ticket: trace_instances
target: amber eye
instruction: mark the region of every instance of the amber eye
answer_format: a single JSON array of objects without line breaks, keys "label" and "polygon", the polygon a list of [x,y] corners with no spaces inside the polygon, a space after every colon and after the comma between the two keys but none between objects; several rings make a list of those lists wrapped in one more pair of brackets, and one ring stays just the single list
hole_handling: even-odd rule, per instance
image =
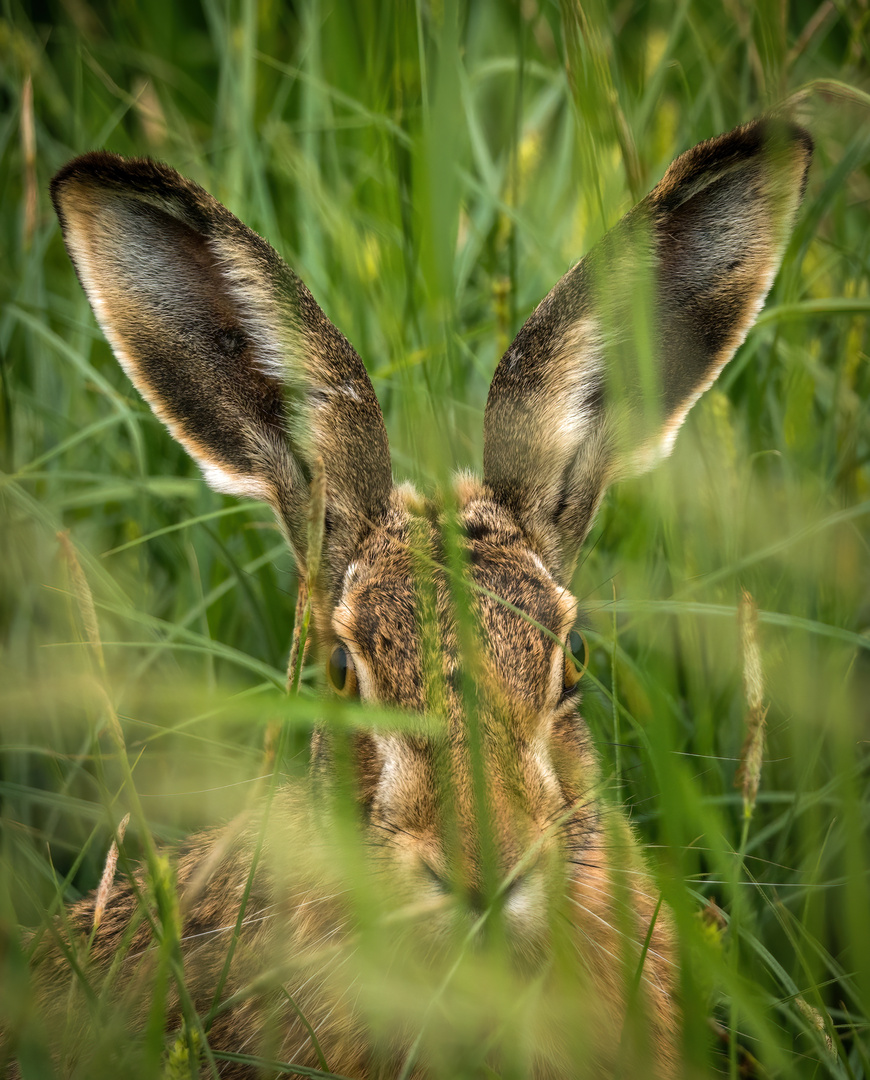
[{"label": "amber eye", "polygon": [[345,697],[355,696],[359,693],[354,663],[349,651],[343,645],[339,644],[334,647],[329,660],[327,669],[330,682],[335,691]]},{"label": "amber eye", "polygon": [[588,663],[588,647],[584,636],[577,629],[572,629],[567,636],[565,644],[566,653],[564,659],[563,689],[567,693],[575,689]]}]

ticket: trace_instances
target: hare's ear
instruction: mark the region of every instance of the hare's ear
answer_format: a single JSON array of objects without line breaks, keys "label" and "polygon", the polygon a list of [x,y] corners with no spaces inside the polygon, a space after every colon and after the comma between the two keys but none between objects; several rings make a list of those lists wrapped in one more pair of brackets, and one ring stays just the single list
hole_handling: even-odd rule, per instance
[{"label": "hare's ear", "polygon": [[263,499],[272,505],[300,561],[305,562],[309,485],[318,458],[326,473],[327,556],[334,578],[351,557],[362,532],[385,511],[392,483],[388,445],[382,415],[370,381],[359,356],[318,307],[305,286],[266,243],[201,188],[167,167],[148,160],[127,160],[105,153],[89,153],[69,163],[52,181],[51,194],[76,271],[117,358],[153,410],[198,463],[216,490]]},{"label": "hare's ear", "polygon": [[745,337],[774,279],[802,197],[813,142],[804,130],[782,121],[759,120],[697,146],[676,159],[656,188],[617,225],[586,258],[564,276],[527,321],[496,369],[485,410],[484,479],[500,502],[510,507],[545,559],[559,575],[568,575],[608,483],[619,476],[642,471],[670,452],[677,430],[694,402],[709,387]]}]

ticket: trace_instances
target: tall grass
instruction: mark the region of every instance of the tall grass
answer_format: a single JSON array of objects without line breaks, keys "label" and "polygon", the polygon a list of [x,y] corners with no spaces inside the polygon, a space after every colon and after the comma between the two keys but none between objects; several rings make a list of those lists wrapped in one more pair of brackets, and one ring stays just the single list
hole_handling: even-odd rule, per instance
[{"label": "tall grass", "polygon": [[[779,1077],[870,1077],[870,850],[867,741],[870,736],[870,295],[870,132],[867,3],[649,3],[375,2],[229,2],[23,5],[5,0],[0,21],[0,365],[0,801],[0,1025],[27,1040],[33,1025],[20,927],[36,927],[97,884],[119,819],[136,807],[123,848],[130,857],[243,810],[274,765],[301,777],[323,677],[319,667],[305,667],[296,700],[283,694],[297,586],[295,569],[265,508],[213,494],[119,372],[76,281],[46,195],[49,176],[70,157],[93,147],[162,158],[203,185],[276,246],[364,357],[387,419],[395,473],[431,490],[459,467],[479,467],[485,395],[497,358],[549,286],[658,179],[677,152],[787,100],[813,132],[817,151],[800,220],[767,307],[736,358],[692,413],[671,460],[652,476],[611,491],[574,579],[587,616],[590,663],[583,706],[617,796],[630,807],[678,920],[689,1059],[700,1076],[751,1068]],[[744,660],[756,649],[763,674],[767,748],[755,803],[734,780],[745,732]],[[89,641],[71,568],[77,559],[92,594],[103,659]],[[758,606],[756,636],[741,640],[737,611],[744,588]],[[51,1076],[50,1064],[34,1050],[28,1076]],[[93,692],[95,678],[105,687],[120,729]],[[466,1075],[483,1075],[470,1055]]]}]

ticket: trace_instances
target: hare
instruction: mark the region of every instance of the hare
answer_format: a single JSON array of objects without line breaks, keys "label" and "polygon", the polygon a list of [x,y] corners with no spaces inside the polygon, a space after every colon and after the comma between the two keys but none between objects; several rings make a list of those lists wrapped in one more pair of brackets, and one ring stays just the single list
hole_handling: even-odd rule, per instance
[{"label": "hare", "polygon": [[[702,143],[677,158],[657,186],[539,303],[495,369],[485,411],[482,480],[462,474],[449,494],[435,501],[394,483],[384,420],[362,360],[275,251],[201,188],[162,164],[95,151],[68,163],[50,188],[75,270],[116,356],[136,387],[217,490],[269,502],[310,591],[316,644],[333,693],[422,716],[419,728],[318,729],[313,741],[310,788],[282,788],[265,813],[190,840],[174,858],[183,926],[178,969],[161,1023],[176,1032],[183,1016],[188,1045],[223,1076],[258,1076],[258,1058],[350,1076],[457,1074],[450,1043],[495,1062],[510,1060],[511,1076],[680,1076],[679,976],[668,914],[623,810],[606,798],[595,748],[578,712],[576,602],[568,590],[579,551],[609,483],[648,468],[670,452],[680,424],[744,339],[774,279],[802,197],[812,151],[810,135],[790,122],[768,117]],[[93,1063],[68,1032],[92,1021],[103,978],[128,1009],[115,1055],[145,1027],[165,916],[147,897],[147,877],[120,879],[92,941],[93,897],[76,904],[42,950],[35,973],[63,1069],[90,1076]],[[520,1006],[500,1044],[486,1025],[506,1022],[497,1004],[468,1010],[489,924],[503,946],[500,970]],[[369,914],[335,866],[330,828],[341,816],[336,789],[352,782],[356,811],[349,828],[359,879],[375,883],[388,910]],[[443,979],[459,987],[446,1039],[430,1033],[419,1000]],[[379,1001],[375,977],[380,964],[397,974],[408,1000]],[[69,997],[71,955],[93,992]],[[366,926],[377,928],[379,946],[365,951]]]}]

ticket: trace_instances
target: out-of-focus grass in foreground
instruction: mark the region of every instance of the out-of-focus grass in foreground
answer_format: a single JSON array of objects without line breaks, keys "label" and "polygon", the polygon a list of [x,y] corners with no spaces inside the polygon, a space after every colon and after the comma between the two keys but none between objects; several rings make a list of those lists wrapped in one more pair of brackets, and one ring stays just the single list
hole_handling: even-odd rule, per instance
[{"label": "out-of-focus grass in foreground", "polygon": [[[297,584],[293,563],[266,509],[213,494],[126,381],[98,330],[68,260],[47,196],[47,180],[67,159],[92,147],[161,158],[199,182],[278,248],[364,358],[385,413],[396,471],[431,491],[457,467],[480,467],[483,404],[495,363],[527,315],[565,269],[657,181],[677,152],[788,100],[816,138],[816,155],[797,229],[764,312],[732,364],[692,413],[672,458],[653,475],[612,489],[573,581],[587,615],[590,662],[583,705],[617,797],[628,804],[678,921],[688,1055],[698,1077],[750,1068],[775,1077],[870,1077],[870,544],[870,293],[870,114],[866,2],[626,3],[396,2],[140,4],[12,3],[0,15],[0,800],[0,1027],[28,1032],[28,979],[17,927],[36,927],[98,882],[116,823],[139,801],[123,845],[128,857],[243,810],[274,767],[268,749],[281,745],[285,772],[302,777],[323,674],[306,667],[298,699],[283,695]],[[735,777],[745,730],[744,653],[759,649],[768,733],[760,786],[751,817]],[[93,596],[105,664],[97,671],[70,578],[66,544],[73,546]],[[93,683],[102,679],[123,733],[136,801]],[[458,1060],[443,1031],[445,1075],[487,1075],[473,1053]],[[741,643],[737,608],[745,588],[759,609],[753,644]],[[480,1001],[495,997],[497,979],[477,987]],[[37,1054],[28,1076],[53,1075]],[[375,722],[349,705],[347,722]],[[185,1075],[178,1047],[166,1067]],[[419,1024],[438,1023],[421,999]],[[384,972],[383,1009],[395,992]]]}]

